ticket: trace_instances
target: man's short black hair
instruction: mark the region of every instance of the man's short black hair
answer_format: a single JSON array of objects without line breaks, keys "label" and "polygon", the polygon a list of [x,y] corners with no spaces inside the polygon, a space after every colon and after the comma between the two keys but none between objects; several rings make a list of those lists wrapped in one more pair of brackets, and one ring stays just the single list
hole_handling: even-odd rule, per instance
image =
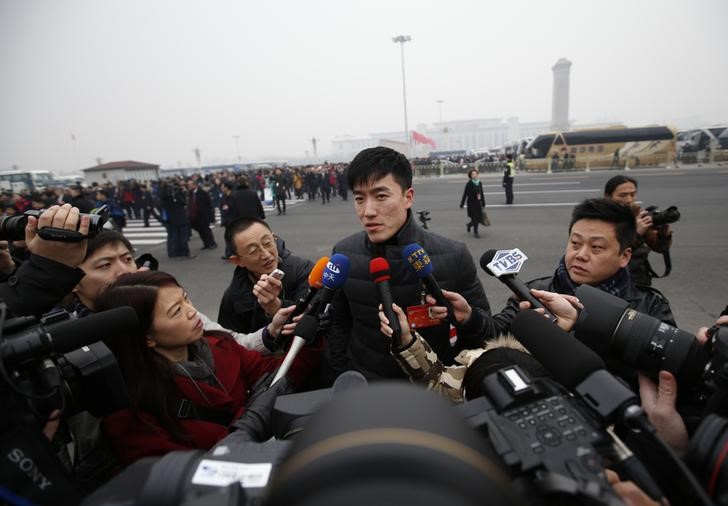
[{"label": "man's short black hair", "polygon": [[634,178],[624,175],[617,175],[608,180],[605,185],[604,192],[604,196],[612,196],[617,187],[625,183],[630,183],[634,184],[636,190],[638,186],[637,182]]},{"label": "man's short black hair", "polygon": [[409,161],[405,155],[387,147],[380,147],[366,148],[358,153],[349,165],[347,179],[349,189],[353,190],[356,185],[364,184],[380,180],[390,174],[402,188],[403,192],[412,187],[412,169]]},{"label": "man's short black hair", "polygon": [[88,240],[86,255],[84,261],[89,258],[98,250],[108,245],[122,243],[129,251],[133,253],[134,249],[129,240],[121,233],[115,230],[102,230],[93,238]]},{"label": "man's short black hair", "polygon": [[272,232],[267,222],[256,217],[246,216],[234,220],[226,226],[225,235],[225,240],[233,245],[233,249],[235,249],[234,237],[238,234],[245,231],[253,225],[257,223],[262,225],[270,231]]},{"label": "man's short black hair", "polygon": [[572,218],[569,227],[569,235],[573,226],[577,221],[584,219],[590,219],[604,221],[615,225],[615,232],[620,245],[620,251],[623,251],[632,245],[636,237],[636,224],[634,215],[632,211],[628,206],[603,198],[597,198],[586,200],[577,205],[572,212]]}]

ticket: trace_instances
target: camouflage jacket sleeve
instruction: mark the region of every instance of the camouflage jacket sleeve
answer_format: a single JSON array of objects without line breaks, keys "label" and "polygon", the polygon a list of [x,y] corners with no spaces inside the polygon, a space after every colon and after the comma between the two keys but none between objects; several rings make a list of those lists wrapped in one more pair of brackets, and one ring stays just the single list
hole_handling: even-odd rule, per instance
[{"label": "camouflage jacket sleeve", "polygon": [[464,402],[462,382],[466,371],[466,366],[453,366],[445,367],[427,343],[418,333],[414,331],[412,343],[404,349],[392,352],[393,356],[401,368],[409,377],[413,383],[419,383],[457,403]]}]

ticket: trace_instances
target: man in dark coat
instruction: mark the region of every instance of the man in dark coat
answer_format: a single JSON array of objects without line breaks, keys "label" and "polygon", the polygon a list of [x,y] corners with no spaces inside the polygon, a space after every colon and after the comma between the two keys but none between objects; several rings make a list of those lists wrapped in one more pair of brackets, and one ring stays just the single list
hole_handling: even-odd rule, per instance
[{"label": "man in dark coat", "polygon": [[261,201],[255,191],[250,189],[247,178],[241,177],[235,190],[230,191],[232,185],[227,182],[225,192],[231,192],[226,194],[226,201],[227,209],[223,209],[223,225],[225,228],[226,252],[222,259],[227,260],[235,254],[233,246],[229,238],[230,234],[227,226],[239,218],[248,217],[254,217],[262,220],[265,219],[265,213]]},{"label": "man in dark coat", "polygon": [[209,194],[200,186],[198,180],[192,179],[186,183],[189,191],[188,206],[188,212],[192,229],[197,231],[203,243],[202,249],[215,249],[217,246],[209,225],[214,222],[214,211]]},{"label": "man in dark coat", "polygon": [[469,233],[472,227],[475,238],[479,238],[478,228],[483,219],[483,209],[485,206],[485,201],[482,182],[478,179],[479,174],[477,169],[471,169],[468,174],[469,180],[466,184],[463,193],[460,204],[461,209],[467,201],[467,212],[470,222],[465,226]]},{"label": "man in dark coat", "polygon": [[189,218],[187,212],[187,192],[180,182],[172,180],[164,183],[160,190],[160,199],[162,204],[164,221],[167,232],[167,253],[169,258],[175,258],[186,259],[193,258],[197,255],[190,253],[189,248],[190,226]]},{"label": "man in dark coat", "polygon": [[69,188],[69,194],[70,198],[67,202],[78,209],[81,213],[88,214],[94,209],[95,205],[85,194],[82,186],[78,185],[74,185]]},{"label": "man in dark coat", "polygon": [[[276,238],[265,221],[254,217],[246,217],[235,220],[228,225],[226,232],[234,247],[235,253],[229,260],[237,266],[232,279],[221,300],[217,322],[224,327],[240,332],[252,332],[268,324],[278,309],[292,305],[308,291],[308,276],[314,264],[310,261],[293,255],[280,238]],[[285,272],[282,281],[269,275],[277,268]]]},{"label": "man in dark coat", "polygon": [[377,312],[380,299],[376,285],[372,282],[369,267],[372,257],[385,257],[390,264],[392,300],[402,309],[423,304],[423,288],[421,282],[402,258],[402,248],[416,242],[428,253],[434,268],[434,275],[442,288],[463,294],[474,309],[470,317],[459,326],[457,342],[452,347],[449,324],[445,320],[432,327],[417,329],[445,364],[451,364],[455,355],[464,348],[477,348],[484,343],[483,321],[490,316],[489,303],[476,272],[472,257],[464,244],[423,230],[413,218],[411,210],[414,196],[411,165],[405,156],[389,148],[377,147],[363,150],[352,161],[348,170],[348,186],[353,192],[356,212],[364,230],[342,240],[335,245],[334,252],[346,255],[351,263],[347,282],[335,297],[332,326],[328,337],[332,378],[349,369],[357,370],[369,378],[404,378],[404,374],[390,354],[391,341],[380,332]]},{"label": "man in dark coat", "polygon": [[[549,291],[572,296],[581,284],[588,284],[627,301],[632,309],[644,313],[670,325],[676,325],[668,300],[656,288],[634,285],[627,267],[631,257],[631,245],[635,236],[635,219],[629,207],[604,199],[589,199],[576,206],[573,211],[565,254],[561,259],[553,276],[535,279],[525,284],[530,288]],[[512,322],[519,310],[518,301],[510,298],[505,308],[488,322],[492,326],[487,332],[491,334],[509,333]]]}]

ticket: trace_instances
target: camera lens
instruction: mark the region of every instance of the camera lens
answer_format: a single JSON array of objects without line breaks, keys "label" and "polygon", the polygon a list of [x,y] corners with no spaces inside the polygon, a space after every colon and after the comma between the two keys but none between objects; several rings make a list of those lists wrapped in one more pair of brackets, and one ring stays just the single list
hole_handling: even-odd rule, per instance
[{"label": "camera lens", "polygon": [[574,292],[584,306],[583,310],[575,327],[575,336],[603,357],[610,356],[647,373],[656,373],[662,370],[671,371],[681,383],[694,385],[700,379],[710,358],[708,350],[700,344],[693,335],[664,323],[657,319],[629,308],[626,301],[588,285],[583,285]]},{"label": "camera lens", "polygon": [[18,215],[16,216],[6,216],[0,217],[0,240],[13,241],[21,241],[25,239],[25,228],[27,224],[27,216],[23,215]]}]

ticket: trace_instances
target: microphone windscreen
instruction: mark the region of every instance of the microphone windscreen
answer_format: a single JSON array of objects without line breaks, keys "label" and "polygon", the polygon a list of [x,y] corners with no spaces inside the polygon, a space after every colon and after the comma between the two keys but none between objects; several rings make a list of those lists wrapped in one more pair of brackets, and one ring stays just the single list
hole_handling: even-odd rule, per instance
[{"label": "microphone windscreen", "polygon": [[294,331],[294,335],[301,338],[307,342],[310,343],[314,341],[318,327],[318,321],[313,315],[304,315],[297,324]]},{"label": "microphone windscreen", "polygon": [[68,320],[47,326],[46,331],[51,335],[53,350],[57,353],[65,353],[97,341],[108,335],[120,335],[121,333],[134,331],[139,324],[136,312],[130,306],[120,306],[82,318]]},{"label": "microphone windscreen", "polygon": [[331,256],[323,273],[322,284],[333,291],[342,287],[346,281],[350,265],[350,261],[345,255],[337,253]]},{"label": "microphone windscreen", "polygon": [[337,377],[333,384],[333,395],[337,395],[347,391],[362,387],[368,386],[368,382],[365,376],[359,372],[354,370],[347,370]]},{"label": "microphone windscreen", "polygon": [[385,258],[381,257],[375,257],[370,261],[370,265],[369,267],[372,278],[375,283],[380,283],[378,282],[389,280],[391,276],[390,273],[390,267],[388,262]]},{"label": "microphone windscreen", "polygon": [[480,258],[480,265],[483,270],[488,274],[492,276],[496,276],[487,265],[492,261],[496,254],[497,250],[492,249],[485,252]]},{"label": "microphone windscreen", "polygon": [[419,278],[425,278],[432,274],[433,270],[433,267],[429,257],[423,248],[418,243],[413,243],[403,248],[402,252],[402,256],[405,261]]},{"label": "microphone windscreen", "polygon": [[320,289],[324,286],[322,281],[324,271],[329,260],[329,256],[322,256],[316,263],[310,272],[308,278],[308,283],[311,288]]},{"label": "microphone windscreen", "polygon": [[606,367],[602,359],[586,346],[540,314],[532,310],[526,310],[518,313],[513,321],[511,330],[518,341],[525,346],[532,355],[548,370],[557,381],[570,390],[595,371]]}]

